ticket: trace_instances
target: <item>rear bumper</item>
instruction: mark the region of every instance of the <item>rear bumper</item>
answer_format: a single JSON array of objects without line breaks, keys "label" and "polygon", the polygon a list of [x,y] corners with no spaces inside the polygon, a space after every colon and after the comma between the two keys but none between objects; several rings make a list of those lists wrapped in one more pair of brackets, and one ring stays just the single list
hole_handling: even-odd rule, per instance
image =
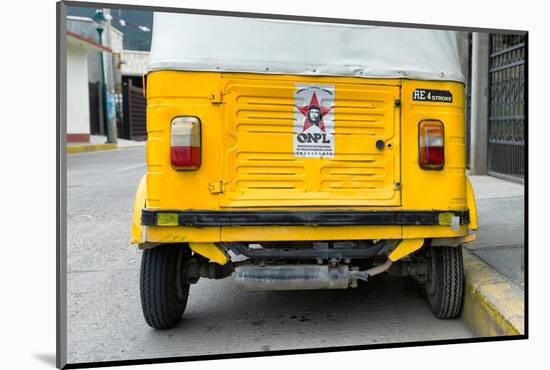
[{"label": "rear bumper", "polygon": [[426,211],[396,210],[364,211],[343,210],[303,211],[230,211],[195,210],[152,210],[144,208],[141,215],[141,224],[147,226],[186,226],[196,227],[219,226],[348,226],[391,225],[414,226],[451,225],[453,217],[458,217],[460,226],[470,224],[469,210],[432,210]]}]

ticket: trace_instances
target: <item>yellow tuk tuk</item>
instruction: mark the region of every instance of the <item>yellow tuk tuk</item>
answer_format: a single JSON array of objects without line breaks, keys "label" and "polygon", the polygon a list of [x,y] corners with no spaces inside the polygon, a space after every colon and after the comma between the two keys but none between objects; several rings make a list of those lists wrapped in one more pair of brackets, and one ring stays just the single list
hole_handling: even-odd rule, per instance
[{"label": "yellow tuk tuk", "polygon": [[143,313],[147,323],[158,330],[173,327],[180,319],[186,306],[190,286],[202,278],[219,279],[231,276],[244,289],[346,289],[383,272],[414,277],[425,290],[431,309],[438,318],[453,318],[459,316],[463,297],[462,245],[476,238],[470,231],[477,228],[475,199],[465,171],[464,84],[455,32],[404,28],[184,14],[155,13],[150,63],[145,81],[147,105],[147,171],[137,189],[132,226],[132,243],[143,249],[140,282]]}]

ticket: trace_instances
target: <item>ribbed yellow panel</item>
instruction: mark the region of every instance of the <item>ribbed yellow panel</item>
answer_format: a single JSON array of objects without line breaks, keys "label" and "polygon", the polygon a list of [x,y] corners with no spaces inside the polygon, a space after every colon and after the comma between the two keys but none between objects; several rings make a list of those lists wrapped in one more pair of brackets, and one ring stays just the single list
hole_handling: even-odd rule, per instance
[{"label": "ribbed yellow panel", "polygon": [[[223,169],[224,191],[221,201],[221,207],[321,206],[400,206],[400,191],[393,185],[400,181],[399,110],[394,103],[399,97],[399,87],[373,84],[367,79],[331,78],[335,93],[333,112],[335,124],[334,129],[335,151],[334,158],[300,158],[293,154],[294,97],[296,83],[309,84],[321,84],[321,79],[295,76],[291,78],[267,79],[263,75],[236,75],[222,78],[223,101],[222,118],[224,122]],[[387,149],[381,150],[376,149],[376,140],[384,140]]]}]

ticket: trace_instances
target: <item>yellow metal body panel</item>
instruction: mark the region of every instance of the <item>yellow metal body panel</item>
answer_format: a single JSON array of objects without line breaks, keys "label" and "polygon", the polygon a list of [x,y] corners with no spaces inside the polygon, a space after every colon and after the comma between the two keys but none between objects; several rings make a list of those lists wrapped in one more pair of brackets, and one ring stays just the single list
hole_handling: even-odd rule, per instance
[{"label": "yellow metal body panel", "polygon": [[142,242],[142,233],[141,216],[142,210],[146,205],[146,174],[141,179],[136,192],[134,203],[132,222],[131,229],[131,244],[137,244]]},{"label": "yellow metal body panel", "polygon": [[388,257],[393,263],[421,248],[424,243],[424,239],[407,239],[402,241],[401,241],[399,245],[392,251]]},{"label": "yellow metal body panel", "polygon": [[264,227],[237,226],[233,227],[221,227],[221,240],[229,242],[236,241],[284,241],[307,240],[351,240],[382,239],[386,238],[393,239],[400,239],[402,235],[401,226],[338,226],[334,227],[320,226],[272,226]]},{"label": "yellow metal body panel", "polygon": [[[470,208],[471,228],[476,222],[475,206],[468,197],[465,169],[464,118],[464,87],[461,83],[388,79],[369,79],[350,77],[321,77],[203,72],[157,71],[149,74],[147,80],[147,154],[146,199],[148,208],[162,210],[260,210],[264,209],[295,210],[343,209],[364,210],[462,210]],[[244,226],[212,227],[147,226],[145,233],[146,241],[159,243],[184,242],[210,243],[228,241],[320,240],[343,240],[393,238],[412,239],[436,237],[462,237],[468,235],[468,224],[454,231],[450,225],[426,226],[396,226],[319,227],[315,226],[261,227]],[[335,85],[335,132],[341,129],[336,141],[335,158],[287,158],[292,149],[293,91],[295,83],[330,84]],[[170,164],[170,122],[174,116],[198,116],[202,125],[202,165],[197,171],[175,171]],[[445,124],[445,168],[440,171],[422,170],[418,164],[418,123],[424,119],[439,119]],[[453,103],[412,101],[413,91],[418,88],[451,91]],[[392,148],[385,147],[383,156],[375,152],[373,134],[380,134]],[[141,240],[136,234],[132,231],[132,240]],[[293,185],[276,187],[288,181]],[[400,106],[393,103],[395,99],[401,99]],[[361,105],[371,107],[361,111]]]},{"label": "yellow metal body panel", "polygon": [[[468,208],[466,196],[465,152],[464,85],[456,82],[442,82],[403,80],[402,87],[402,168],[402,203],[403,209],[423,209],[456,210]],[[418,130],[419,122],[426,119],[442,120],[444,127],[444,152],[445,164],[443,170],[423,170],[418,164]],[[451,92],[453,99],[453,103],[413,101],[414,90],[419,88],[425,89],[446,90]]]},{"label": "yellow metal body panel", "polygon": [[420,226],[402,226],[402,239],[427,238],[431,238],[460,237],[468,235],[468,225],[460,225],[459,230],[454,230],[449,226],[443,226],[439,225],[429,226],[422,225]]},{"label": "yellow metal body panel", "polygon": [[[212,98],[215,93],[220,91],[220,74],[212,73],[168,72],[153,72],[147,76],[147,129],[148,137],[146,150],[147,162],[147,193],[148,207],[154,209],[218,209],[218,197],[209,192],[209,183],[220,179],[220,161],[222,154],[220,150],[222,142],[220,112],[219,105],[212,104]],[[198,116],[202,123],[202,164],[199,171],[174,171],[170,163],[170,122],[176,116]]]},{"label": "yellow metal body panel", "polygon": [[145,237],[147,242],[156,243],[184,243],[195,242],[199,243],[214,242],[220,242],[220,227],[203,227],[199,228],[193,227],[189,227],[171,226],[167,227],[163,226],[147,226],[145,232]]},{"label": "yellow metal body panel", "polygon": [[469,228],[473,230],[477,230],[478,228],[477,217],[477,208],[473,188],[469,179],[468,177],[467,179],[467,201],[468,207],[470,211],[470,223]]},{"label": "yellow metal body panel", "polygon": [[231,260],[230,259],[226,252],[219,247],[212,243],[189,243],[190,248],[196,253],[197,253],[220,265],[224,265]]}]

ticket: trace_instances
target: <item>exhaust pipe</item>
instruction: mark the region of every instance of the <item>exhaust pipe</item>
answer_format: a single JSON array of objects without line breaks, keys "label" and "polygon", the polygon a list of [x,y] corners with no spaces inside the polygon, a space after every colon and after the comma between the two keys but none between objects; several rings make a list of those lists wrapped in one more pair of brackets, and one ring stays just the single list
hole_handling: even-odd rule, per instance
[{"label": "exhaust pipe", "polygon": [[392,263],[391,259],[387,259],[385,263],[374,267],[364,271],[350,271],[350,278],[355,279],[367,281],[370,276],[374,276],[384,272],[391,267]]},{"label": "exhaust pipe", "polygon": [[293,265],[263,266],[242,265],[235,268],[234,278],[238,286],[247,290],[299,290],[322,289],[345,289],[351,286],[355,286],[357,279],[366,281],[369,277],[385,271],[391,266],[392,262],[388,260],[382,265],[363,271],[350,271],[349,266],[345,265],[334,266],[322,265]]}]

